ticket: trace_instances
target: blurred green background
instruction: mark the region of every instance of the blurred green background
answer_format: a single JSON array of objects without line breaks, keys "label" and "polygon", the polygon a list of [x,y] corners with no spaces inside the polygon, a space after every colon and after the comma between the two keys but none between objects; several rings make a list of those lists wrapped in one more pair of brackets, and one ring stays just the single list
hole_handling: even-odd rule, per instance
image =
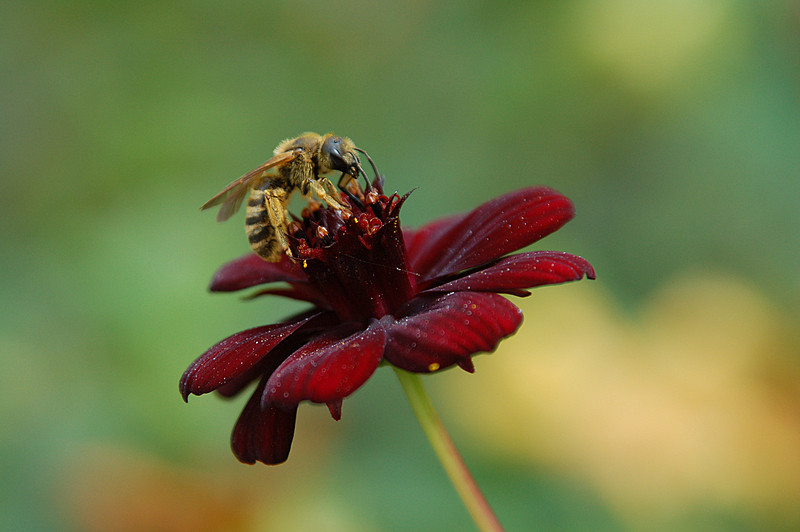
[{"label": "blurred green background", "polygon": [[208,294],[205,287],[217,266],[248,251],[240,217],[223,225],[198,207],[231,180],[265,160],[279,141],[307,130],[348,135],[375,158],[392,191],[416,189],[402,212],[409,226],[474,207],[486,199],[531,184],[548,184],[574,199],[577,218],[536,247],[571,251],[592,261],[599,281],[542,289],[522,301],[527,323],[493,355],[476,359],[476,375],[453,370],[425,380],[468,464],[508,530],[797,530],[800,526],[800,276],[800,9],[796,2],[583,0],[556,2],[368,2],[363,0],[270,2],[10,2],[0,4],[0,199],[3,308],[0,324],[0,529],[42,531],[468,530],[472,525],[422,435],[390,371],[383,369],[344,405],[343,420],[334,423],[324,407],[302,405],[290,461],[275,468],[239,465],[228,449],[228,436],[245,398],[227,401],[211,396],[181,402],[176,384],[185,367],[214,342],[248,327],[274,322],[301,307],[283,301]]}]

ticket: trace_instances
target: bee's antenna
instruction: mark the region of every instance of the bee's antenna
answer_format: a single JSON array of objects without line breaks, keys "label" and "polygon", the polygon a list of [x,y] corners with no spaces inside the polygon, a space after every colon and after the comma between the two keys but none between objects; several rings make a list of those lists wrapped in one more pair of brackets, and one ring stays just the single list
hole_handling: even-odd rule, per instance
[{"label": "bee's antenna", "polygon": [[[375,174],[375,178],[380,177],[380,174],[373,160],[367,152],[362,149],[355,147],[355,149],[365,155],[369,162]],[[365,176],[366,178],[366,173]]]},{"label": "bee's antenna", "polygon": [[[369,162],[372,168],[375,175],[375,181],[379,183],[382,187],[384,182],[384,178],[379,172],[375,163],[368,153],[362,149],[355,147],[355,149],[365,155]],[[365,178],[368,182],[368,190],[372,188],[370,183],[365,174]]]},{"label": "bee's antenna", "polygon": [[366,184],[366,189],[364,189],[368,192],[370,191],[372,187],[369,181],[369,177],[368,176],[359,163],[357,161],[356,166],[360,174],[364,176]]}]

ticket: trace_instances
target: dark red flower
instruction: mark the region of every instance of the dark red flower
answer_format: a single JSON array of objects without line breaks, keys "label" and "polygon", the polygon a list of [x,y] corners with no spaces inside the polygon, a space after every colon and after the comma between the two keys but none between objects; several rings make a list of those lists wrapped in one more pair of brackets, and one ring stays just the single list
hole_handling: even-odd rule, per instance
[{"label": "dark red flower", "polygon": [[304,400],[327,404],[335,420],[340,418],[342,400],[366,382],[382,361],[411,372],[429,373],[457,365],[469,372],[473,371],[472,355],[494,350],[501,339],[515,332],[522,322],[521,310],[500,294],[529,295],[527,288],[594,277],[593,267],[583,258],[562,252],[534,251],[508,255],[560,228],[575,215],[571,200],[548,188],[528,188],[496,198],[470,212],[436,221],[415,230],[401,229],[399,211],[407,197],[385,196],[378,182],[370,192],[351,202],[352,212],[311,207],[290,228],[289,243],[294,258],[284,257],[280,263],[267,263],[253,253],[226,264],[214,275],[210,290],[227,292],[280,281],[287,285],[264,289],[254,295],[278,295],[312,303],[312,309],[278,324],[257,327],[235,334],[212,347],[188,368],[179,383],[183,398],[215,391],[229,397],[257,379],[258,385],[233,429],[232,448],[240,462],[275,464],[285,461],[291,447],[298,404]]}]

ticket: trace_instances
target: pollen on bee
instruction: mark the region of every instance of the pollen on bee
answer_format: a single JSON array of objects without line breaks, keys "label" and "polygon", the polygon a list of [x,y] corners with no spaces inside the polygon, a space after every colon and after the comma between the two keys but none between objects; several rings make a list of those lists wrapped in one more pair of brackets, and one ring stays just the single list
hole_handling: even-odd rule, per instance
[{"label": "pollen on bee", "polygon": [[440,368],[440,364],[438,363],[431,363],[430,365],[429,363],[428,369],[430,372],[434,372],[438,370]]}]

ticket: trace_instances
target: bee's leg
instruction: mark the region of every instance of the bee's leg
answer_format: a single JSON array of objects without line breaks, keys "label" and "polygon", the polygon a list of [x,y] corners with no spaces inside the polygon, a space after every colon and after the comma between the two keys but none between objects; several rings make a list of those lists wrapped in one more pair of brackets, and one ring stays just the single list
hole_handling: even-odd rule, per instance
[{"label": "bee's leg", "polygon": [[338,198],[339,194],[331,181],[326,178],[320,178],[319,180],[311,179],[307,181],[310,191],[314,193],[319,198],[327,203],[331,207],[338,210],[349,210],[346,206],[342,204]]},{"label": "bee's leg", "polygon": [[284,190],[276,188],[270,188],[265,190],[264,197],[266,210],[271,226],[275,228],[276,238],[283,252],[292,257],[286,234],[290,222],[286,206],[288,198]]},{"label": "bee's leg", "polygon": [[338,182],[337,186],[339,190],[347,196],[350,201],[352,205],[356,205],[363,210],[364,206],[363,202],[350,191],[347,187],[355,178],[348,173],[343,172]]},{"label": "bee's leg", "polygon": [[343,172],[338,181],[337,186],[341,191],[345,192],[347,191],[347,187],[354,178],[353,176],[346,172]]}]

